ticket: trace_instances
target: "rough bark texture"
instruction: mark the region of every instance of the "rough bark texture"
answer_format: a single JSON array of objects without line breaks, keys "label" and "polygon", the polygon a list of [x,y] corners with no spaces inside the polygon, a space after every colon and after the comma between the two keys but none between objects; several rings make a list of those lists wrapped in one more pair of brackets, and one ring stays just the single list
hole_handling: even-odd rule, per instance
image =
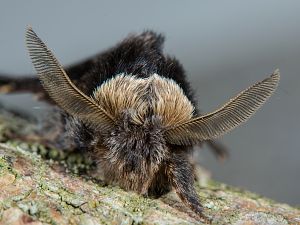
[{"label": "rough bark texture", "polygon": [[[47,149],[38,144],[29,144],[25,142],[8,140],[7,137],[16,134],[29,132],[33,127],[25,121],[7,113],[1,112],[0,117],[0,166],[0,224],[12,224],[16,225],[27,224],[33,225],[44,224],[174,224],[205,224],[205,222],[194,217],[193,213],[183,205],[176,195],[172,192],[158,199],[145,198],[134,193],[125,191],[117,187],[106,186],[91,178],[93,169],[89,169],[90,163],[79,155],[66,154],[54,149]],[[200,170],[201,184],[196,184],[196,188],[207,215],[212,219],[211,224],[300,224],[300,210],[289,206],[285,204],[281,204],[241,189],[235,188],[213,181],[206,177],[204,172]]]}]

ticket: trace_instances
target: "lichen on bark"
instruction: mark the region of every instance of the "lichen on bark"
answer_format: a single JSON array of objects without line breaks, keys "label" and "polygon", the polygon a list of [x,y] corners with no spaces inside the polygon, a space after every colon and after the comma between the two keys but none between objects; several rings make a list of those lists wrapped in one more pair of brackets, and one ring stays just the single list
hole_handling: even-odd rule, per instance
[{"label": "lichen on bark", "polygon": [[[132,192],[127,192],[116,186],[107,186],[99,181],[92,178],[93,174],[90,162],[80,155],[66,154],[54,149],[48,149],[38,143],[29,143],[8,139],[9,134],[23,132],[34,128],[24,120],[10,114],[1,112],[0,117],[0,166],[0,224],[28,224],[32,225],[43,224],[178,224],[206,224],[200,220],[186,207],[182,203],[174,192],[168,194],[157,199],[146,198]],[[300,210],[287,205],[279,203],[247,191],[229,186],[206,178],[205,182],[195,185],[205,212],[212,220],[211,224],[300,224]],[[199,169],[200,176],[205,177],[203,171]]]}]

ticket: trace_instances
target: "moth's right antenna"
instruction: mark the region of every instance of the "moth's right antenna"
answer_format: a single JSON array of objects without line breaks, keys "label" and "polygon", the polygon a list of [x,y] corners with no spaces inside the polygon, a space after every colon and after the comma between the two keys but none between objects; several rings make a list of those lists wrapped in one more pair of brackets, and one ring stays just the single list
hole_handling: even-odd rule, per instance
[{"label": "moth's right antenna", "polygon": [[58,61],[47,47],[30,27],[28,27],[26,33],[26,45],[28,49],[30,57],[40,80],[43,86],[53,100],[63,109],[68,113],[84,121],[88,122],[93,126],[101,128],[102,131],[108,131],[113,125],[114,120],[112,116],[107,113],[104,109],[83,93],[73,84]]}]

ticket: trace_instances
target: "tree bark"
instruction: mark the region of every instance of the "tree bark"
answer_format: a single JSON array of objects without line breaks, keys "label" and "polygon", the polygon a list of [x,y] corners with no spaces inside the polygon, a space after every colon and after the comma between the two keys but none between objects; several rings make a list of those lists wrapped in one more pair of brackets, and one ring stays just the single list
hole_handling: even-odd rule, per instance
[{"label": "tree bark", "polygon": [[[18,225],[25,224],[29,225],[50,224],[86,224],[90,225],[97,224],[207,224],[200,220],[182,203],[174,192],[157,199],[146,198],[131,192],[127,192],[115,186],[106,186],[100,182],[91,178],[89,163],[77,155],[64,155],[55,149],[46,149],[41,145],[6,139],[8,136],[33,129],[26,121],[10,114],[1,112],[0,117],[0,138],[2,142],[0,146],[0,225]],[[201,182],[196,184],[196,189],[198,193],[206,214],[212,219],[211,224],[300,224],[300,210],[285,204],[281,204],[253,193],[216,182],[207,177],[205,172],[199,170]],[[82,169],[87,171],[83,174],[79,174]]]}]

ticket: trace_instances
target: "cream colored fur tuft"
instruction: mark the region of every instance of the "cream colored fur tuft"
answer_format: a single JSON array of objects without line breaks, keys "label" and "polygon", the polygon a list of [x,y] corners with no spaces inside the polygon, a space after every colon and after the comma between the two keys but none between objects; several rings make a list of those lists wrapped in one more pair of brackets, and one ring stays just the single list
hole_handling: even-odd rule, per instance
[{"label": "cream colored fur tuft", "polygon": [[148,114],[158,115],[161,118],[163,126],[170,126],[185,122],[192,118],[194,109],[193,105],[184,94],[181,88],[173,80],[165,78],[155,74],[147,78],[138,78],[133,75],[128,75],[120,74],[104,83],[95,90],[93,96],[94,99],[104,110],[117,119],[124,110],[132,110],[133,116],[133,121],[137,124],[143,124]]}]

